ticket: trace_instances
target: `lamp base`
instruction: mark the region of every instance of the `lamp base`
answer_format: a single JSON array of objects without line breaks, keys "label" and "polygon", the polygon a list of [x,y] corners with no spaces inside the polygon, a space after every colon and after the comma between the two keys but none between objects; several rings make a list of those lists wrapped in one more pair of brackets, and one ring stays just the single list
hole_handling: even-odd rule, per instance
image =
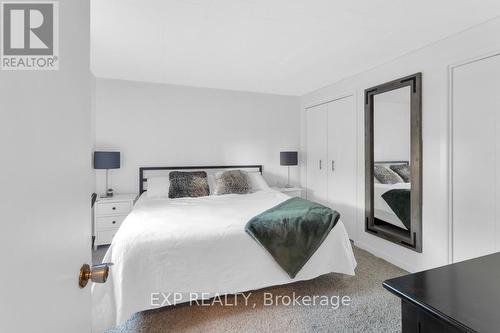
[{"label": "lamp base", "polygon": [[290,184],[290,166],[287,167],[288,171],[287,184],[283,187],[287,188],[291,188],[292,186]]},{"label": "lamp base", "polygon": [[113,197],[113,189],[109,188],[108,175],[109,171],[110,170],[106,169],[106,193],[105,195],[101,195],[101,198],[108,198]]},{"label": "lamp base", "polygon": [[103,198],[108,198],[113,197],[114,193],[114,190],[112,189],[107,189],[106,193],[104,194],[102,194],[98,197]]}]

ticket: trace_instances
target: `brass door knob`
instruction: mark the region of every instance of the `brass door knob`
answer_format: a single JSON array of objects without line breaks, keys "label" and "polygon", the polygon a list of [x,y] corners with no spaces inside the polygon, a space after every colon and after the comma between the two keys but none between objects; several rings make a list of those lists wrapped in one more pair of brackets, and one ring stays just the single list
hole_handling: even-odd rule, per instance
[{"label": "brass door knob", "polygon": [[104,264],[95,265],[91,267],[87,264],[82,265],[79,276],[79,284],[80,288],[84,288],[87,284],[89,280],[96,283],[106,283],[109,273],[109,266],[114,265],[111,263],[102,263]]}]

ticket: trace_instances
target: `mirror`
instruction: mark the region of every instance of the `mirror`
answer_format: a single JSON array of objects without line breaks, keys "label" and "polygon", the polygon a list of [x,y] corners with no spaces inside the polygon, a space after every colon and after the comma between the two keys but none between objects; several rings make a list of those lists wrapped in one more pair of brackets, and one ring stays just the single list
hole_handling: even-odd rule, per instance
[{"label": "mirror", "polygon": [[421,73],[412,75],[365,90],[365,150],[366,221],[365,230],[372,234],[419,252],[422,250],[421,194]]}]

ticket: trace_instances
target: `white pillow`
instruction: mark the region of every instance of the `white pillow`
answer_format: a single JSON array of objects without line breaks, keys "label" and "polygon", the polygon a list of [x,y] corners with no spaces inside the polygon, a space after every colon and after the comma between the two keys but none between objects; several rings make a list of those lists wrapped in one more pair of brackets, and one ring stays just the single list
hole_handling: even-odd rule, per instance
[{"label": "white pillow", "polygon": [[270,188],[269,186],[263,177],[260,172],[247,172],[247,176],[252,192],[258,191],[261,190],[266,190]]},{"label": "white pillow", "polygon": [[168,197],[170,182],[168,177],[151,177],[147,179],[147,197]]}]

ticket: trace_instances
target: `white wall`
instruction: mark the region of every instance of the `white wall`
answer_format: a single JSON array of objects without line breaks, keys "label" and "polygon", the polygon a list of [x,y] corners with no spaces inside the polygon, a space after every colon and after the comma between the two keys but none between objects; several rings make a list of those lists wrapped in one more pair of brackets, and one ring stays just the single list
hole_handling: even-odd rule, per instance
[{"label": "white wall", "polygon": [[[96,147],[96,125],[95,127],[96,121],[96,78],[91,72],[90,77],[90,117],[91,127],[90,131],[91,145],[91,161],[93,158],[92,153]],[[92,177],[95,178],[96,176],[96,170],[92,169]],[[92,191],[95,192],[96,190],[95,181],[92,185]]]},{"label": "white wall", "polygon": [[[498,35],[500,28],[500,19],[496,19],[406,55],[388,63],[305,95],[302,99],[303,108],[348,93],[355,93],[357,97],[358,141],[358,168],[359,172],[358,205],[358,232],[355,240],[356,244],[402,267],[412,271],[420,270],[450,263],[448,210],[448,65],[500,50],[500,39]],[[423,253],[417,253],[368,234],[364,230],[364,105],[363,101],[364,89],[417,72],[423,72]],[[301,126],[302,140],[301,147],[305,147],[305,127]],[[301,173],[301,180],[305,184],[305,172]],[[300,119],[304,119],[303,111]]]},{"label": "white wall", "polygon": [[96,118],[96,87],[97,81],[96,83],[96,78],[91,72],[90,77],[90,117],[92,126],[91,127],[91,140],[92,150],[96,149],[95,148],[95,142],[96,136],[95,129],[96,131],[95,125],[96,121],[95,116]]},{"label": "white wall", "polygon": [[90,132],[89,32],[90,10],[89,1],[75,0],[59,1],[59,71],[0,71],[0,186],[0,208],[2,213],[0,239],[0,318],[0,332],[90,332],[90,288],[79,289],[77,279],[81,265],[91,260],[90,194],[92,190]]},{"label": "white wall", "polygon": [[[138,167],[145,166],[229,165],[234,164],[264,164],[264,177],[271,183],[286,182],[287,168],[279,166],[279,151],[284,150],[298,150],[300,143],[300,98],[287,96],[198,88],[161,84],[105,79],[98,78],[96,84],[96,149],[120,150],[122,154],[122,169],[110,171],[111,187],[120,192],[138,192]],[[97,191],[104,192],[104,171],[97,171]],[[291,168],[291,180],[296,185],[299,181],[299,168]]]}]

